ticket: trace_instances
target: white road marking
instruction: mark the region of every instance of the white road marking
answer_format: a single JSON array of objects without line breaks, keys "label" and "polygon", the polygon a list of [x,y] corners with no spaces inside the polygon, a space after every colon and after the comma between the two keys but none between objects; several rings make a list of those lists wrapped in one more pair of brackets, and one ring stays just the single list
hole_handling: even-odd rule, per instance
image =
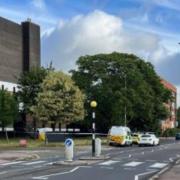
[{"label": "white road marking", "polygon": [[139,162],[134,161],[130,162],[123,165],[126,166],[134,167],[144,163],[145,162]]},{"label": "white road marking", "polygon": [[0,175],[5,174],[8,172],[6,171],[2,171],[1,173],[0,171]]},{"label": "white road marking", "polygon": [[109,165],[114,164],[119,162],[121,161],[116,161],[111,160],[101,163],[98,164],[100,165]]},{"label": "white road marking", "polygon": [[159,175],[163,174],[163,173],[169,169],[169,167],[167,167],[163,169],[149,179],[150,180],[158,179]]},{"label": "white road marking", "polygon": [[162,168],[168,165],[166,164],[168,163],[154,163],[154,164],[149,167],[152,168]]},{"label": "white road marking", "polygon": [[32,165],[42,163],[47,162],[45,161],[34,161],[32,162],[22,164],[25,165]]},{"label": "white road marking", "polygon": [[139,180],[139,176],[143,176],[149,174],[156,172],[158,171],[156,170],[152,171],[150,171],[139,174],[135,175],[134,180]]},{"label": "white road marking", "polygon": [[111,167],[107,167],[109,166],[105,167],[107,166],[103,166],[99,168],[104,169],[108,169],[113,170],[115,168]]},{"label": "white road marking", "polygon": [[173,158],[169,158],[169,161],[172,162],[173,162]]},{"label": "white road marking", "polygon": [[[50,174],[42,176],[34,177],[31,178],[33,179],[42,179],[43,180],[48,179],[48,177],[60,175],[67,174],[74,172],[80,168],[81,166],[77,166],[79,167],[76,167],[69,171],[58,173]],[[83,167],[84,166],[82,166],[82,167]]]},{"label": "white road marking", "polygon": [[16,161],[14,162],[10,162],[2,164],[0,164],[0,166],[4,166],[17,164],[24,162],[25,161]]}]

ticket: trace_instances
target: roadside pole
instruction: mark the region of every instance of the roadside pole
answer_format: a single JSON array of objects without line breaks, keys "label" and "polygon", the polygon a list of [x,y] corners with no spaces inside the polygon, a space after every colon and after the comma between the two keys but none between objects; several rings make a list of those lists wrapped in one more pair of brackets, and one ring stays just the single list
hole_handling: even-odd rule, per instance
[{"label": "roadside pole", "polygon": [[95,109],[97,105],[97,102],[95,101],[91,101],[90,105],[92,109],[92,155],[94,158],[95,154]]}]

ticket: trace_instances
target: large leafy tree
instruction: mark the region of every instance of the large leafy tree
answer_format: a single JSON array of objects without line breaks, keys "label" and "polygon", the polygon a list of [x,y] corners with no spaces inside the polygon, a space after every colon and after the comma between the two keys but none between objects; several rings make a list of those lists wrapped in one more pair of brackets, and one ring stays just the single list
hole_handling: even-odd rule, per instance
[{"label": "large leafy tree", "polygon": [[84,116],[84,96],[77,86],[74,83],[70,76],[65,74],[62,72],[50,72],[43,81],[42,85],[41,86],[42,91],[38,93],[38,97],[36,99],[37,105],[33,106],[32,107],[31,109],[35,117],[37,117],[37,118],[45,123],[49,122],[49,121],[54,124],[54,128],[56,123],[61,123],[65,124],[79,120],[82,120]]},{"label": "large leafy tree", "polygon": [[[94,99],[99,103],[96,109],[97,119],[96,117],[97,126],[97,130],[107,132],[110,126],[115,125],[125,125],[125,113],[127,117],[127,125],[135,130],[156,130],[159,126],[159,121],[165,118],[168,114],[168,113],[163,103],[166,103],[171,97],[171,93],[160,84],[160,79],[154,70],[153,66],[148,62],[146,62],[134,55],[115,53],[110,54],[100,54],[92,56],[84,56],[79,58],[77,62],[77,70],[73,70],[71,71],[73,79],[80,88],[86,95],[87,99],[85,105],[90,115],[89,101]],[[86,120],[87,124],[91,124],[91,117],[87,115]]]},{"label": "large leafy tree", "polygon": [[[23,103],[23,108],[22,110],[24,114],[32,114],[31,110],[31,106],[35,105],[37,103],[36,99],[38,94],[41,90],[40,84],[41,84],[48,73],[48,72],[52,70],[51,65],[50,68],[46,69],[42,67],[33,67],[30,71],[24,72],[21,74],[18,80],[18,84],[19,84],[18,88],[19,90],[17,94],[18,96],[18,101],[21,103]],[[34,127],[34,131],[36,128],[36,120],[34,117]],[[24,118],[26,117],[25,115]],[[25,119],[24,120],[25,122]]]},{"label": "large leafy tree", "polygon": [[17,118],[18,110],[18,104],[14,95],[6,90],[2,89],[0,91],[0,126],[2,127],[2,131],[4,131],[4,128],[8,126],[8,125],[12,125],[16,119]]}]

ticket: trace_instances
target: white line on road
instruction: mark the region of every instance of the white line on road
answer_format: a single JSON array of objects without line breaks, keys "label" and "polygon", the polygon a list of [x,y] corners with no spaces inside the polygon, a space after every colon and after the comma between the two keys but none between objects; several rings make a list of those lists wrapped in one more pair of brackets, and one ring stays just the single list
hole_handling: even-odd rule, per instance
[{"label": "white line on road", "polygon": [[155,171],[150,171],[139,174],[135,175],[134,180],[139,180],[139,176],[142,176],[150,174],[156,172],[158,170],[153,170]]},{"label": "white line on road", "polygon": [[47,162],[45,161],[32,161],[34,162],[24,163],[24,165],[32,165],[42,163]]},{"label": "white line on road", "polygon": [[133,161],[125,164],[123,165],[126,166],[134,167],[144,163],[145,162],[137,162]]},{"label": "white line on road", "polygon": [[154,163],[154,164],[149,167],[152,168],[162,168],[168,165],[165,163]]},{"label": "white line on road", "polygon": [[0,164],[0,166],[4,166],[17,164],[24,162],[25,161],[16,161],[14,162],[10,162],[2,164]]},{"label": "white line on road", "polygon": [[108,169],[113,170],[115,168],[107,166],[103,166],[99,168],[104,169]]},{"label": "white line on road", "polygon": [[121,161],[116,161],[111,160],[101,163],[98,164],[100,165],[109,165],[114,164],[119,162]]},{"label": "white line on road", "polygon": [[60,175],[67,174],[74,172],[80,168],[82,166],[77,166],[79,167],[76,167],[69,171],[58,173],[50,174],[42,176],[36,177],[32,177],[32,179],[42,179],[43,180],[48,179],[48,177]]},{"label": "white line on road", "polygon": [[8,172],[6,171],[2,171],[1,173],[0,171],[0,175],[5,174]]}]

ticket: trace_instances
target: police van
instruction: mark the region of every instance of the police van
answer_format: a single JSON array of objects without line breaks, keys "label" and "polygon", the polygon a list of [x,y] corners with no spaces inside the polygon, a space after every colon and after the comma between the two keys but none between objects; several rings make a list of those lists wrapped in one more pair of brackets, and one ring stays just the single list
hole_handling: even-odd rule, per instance
[{"label": "police van", "polygon": [[131,132],[130,128],[123,126],[112,126],[109,131],[108,134],[109,145],[120,145],[124,146],[128,145],[132,145],[132,141]]}]

